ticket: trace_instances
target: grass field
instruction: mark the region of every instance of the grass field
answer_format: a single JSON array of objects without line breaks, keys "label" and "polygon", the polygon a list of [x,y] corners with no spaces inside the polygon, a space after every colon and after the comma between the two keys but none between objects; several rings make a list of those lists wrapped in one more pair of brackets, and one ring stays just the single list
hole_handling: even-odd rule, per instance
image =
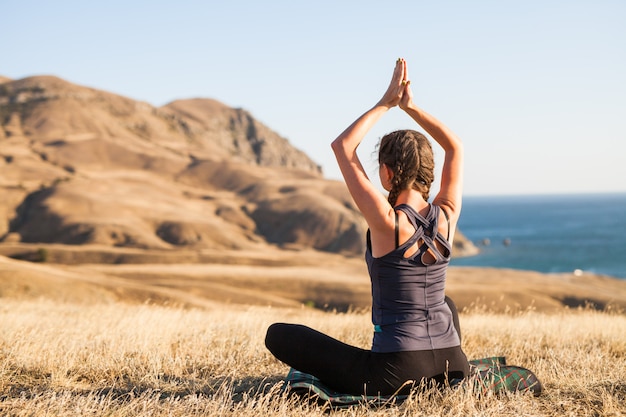
[{"label": "grass field", "polygon": [[[327,416],[327,408],[287,398],[280,392],[281,380],[289,369],[274,359],[263,345],[265,329],[275,320],[304,323],[349,343],[367,348],[371,336],[368,312],[326,313],[309,308],[291,309],[263,307],[227,306],[205,309],[195,309],[150,305],[133,305],[119,302],[82,304],[43,300],[20,300],[2,299],[0,306],[0,416]],[[461,314],[464,349],[469,358],[504,355],[508,363],[533,369],[545,386],[545,394],[537,398],[527,394],[480,396],[469,389],[419,392],[401,405],[378,409],[359,406],[332,413],[343,416],[626,416],[626,315],[582,309],[543,314],[530,310],[520,313],[502,314],[476,309]]]}]

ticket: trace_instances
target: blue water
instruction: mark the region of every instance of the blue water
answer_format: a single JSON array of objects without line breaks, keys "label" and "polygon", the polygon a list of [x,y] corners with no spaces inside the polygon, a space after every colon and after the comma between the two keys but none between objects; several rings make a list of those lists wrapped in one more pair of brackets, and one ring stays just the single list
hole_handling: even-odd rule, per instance
[{"label": "blue water", "polygon": [[[531,270],[550,273],[571,272],[578,270],[626,279],[626,194],[599,194],[591,195],[516,196],[496,197],[465,197],[458,229],[481,249],[481,254],[472,257],[452,259],[451,265],[487,266]],[[489,245],[484,244],[485,239],[489,241]],[[509,239],[509,246],[503,243]]]}]

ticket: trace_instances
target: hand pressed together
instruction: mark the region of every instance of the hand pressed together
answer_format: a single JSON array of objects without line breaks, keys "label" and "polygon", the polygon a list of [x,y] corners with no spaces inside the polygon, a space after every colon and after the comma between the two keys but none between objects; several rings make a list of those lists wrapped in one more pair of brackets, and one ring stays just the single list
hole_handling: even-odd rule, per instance
[{"label": "hand pressed together", "polygon": [[412,92],[410,88],[410,83],[408,76],[407,63],[403,58],[399,58],[396,63],[390,84],[389,84],[388,88],[379,102],[378,105],[384,106],[390,108],[398,106],[404,110],[406,110],[412,102]]},{"label": "hand pressed together", "polygon": [[408,75],[407,62],[403,59],[399,59],[402,61],[404,69],[404,88],[399,105],[402,110],[406,110],[413,105],[413,95],[412,91],[410,87],[410,81]]}]

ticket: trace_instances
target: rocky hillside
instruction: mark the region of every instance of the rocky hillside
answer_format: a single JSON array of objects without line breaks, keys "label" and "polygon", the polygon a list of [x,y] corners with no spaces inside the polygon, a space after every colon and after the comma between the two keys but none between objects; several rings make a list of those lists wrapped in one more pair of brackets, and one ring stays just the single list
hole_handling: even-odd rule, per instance
[{"label": "rocky hillside", "polygon": [[87,244],[140,248],[261,249],[269,244],[290,247],[306,247],[347,254],[360,254],[363,250],[364,222],[341,182],[325,180],[317,164],[247,112],[209,99],[179,100],[159,108],[121,96],[76,85],[55,77],[41,76],[15,80],[0,78],[0,205],[0,242]]}]

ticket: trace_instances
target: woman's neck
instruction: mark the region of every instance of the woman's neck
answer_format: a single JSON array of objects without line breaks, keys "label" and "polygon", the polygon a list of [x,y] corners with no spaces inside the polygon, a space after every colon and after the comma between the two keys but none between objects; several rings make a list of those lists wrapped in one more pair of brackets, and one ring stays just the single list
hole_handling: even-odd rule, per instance
[{"label": "woman's neck", "polygon": [[425,208],[429,206],[429,202],[425,201],[422,195],[419,191],[412,189],[407,189],[400,192],[396,201],[396,206],[402,204],[406,204],[414,208],[418,212]]}]

